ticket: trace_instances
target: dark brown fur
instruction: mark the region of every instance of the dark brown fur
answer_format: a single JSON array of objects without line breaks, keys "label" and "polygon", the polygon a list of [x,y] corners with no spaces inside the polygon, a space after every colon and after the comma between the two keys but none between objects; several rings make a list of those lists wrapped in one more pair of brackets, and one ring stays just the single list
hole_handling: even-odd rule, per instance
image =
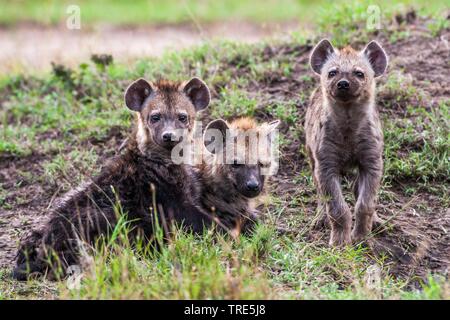
[{"label": "dark brown fur", "polygon": [[[204,210],[212,213],[217,219],[217,223],[222,226],[234,236],[238,235],[243,231],[251,230],[254,223],[256,222],[258,214],[256,208],[261,196],[266,178],[261,172],[261,166],[270,166],[270,159],[260,157],[257,164],[251,164],[245,163],[236,165],[223,163],[218,163],[217,158],[223,154],[210,154],[205,150],[207,154],[205,161],[199,168],[200,172],[202,189],[201,202]],[[275,121],[268,124],[258,125],[252,118],[239,118],[228,124],[222,120],[215,120],[205,129],[207,130],[213,127],[222,131],[227,129],[236,130],[244,135],[251,130],[255,130],[262,139],[266,139],[278,125],[280,121]],[[248,194],[244,184],[249,181],[254,181],[258,183],[259,187],[257,191]],[[239,151],[245,153],[249,152],[248,146]]]},{"label": "dark brown fur", "polygon": [[[382,159],[383,139],[381,124],[375,105],[375,78],[383,73],[387,64],[387,58],[379,45],[373,42],[368,45],[365,50],[358,52],[349,47],[336,51],[327,40],[323,40],[316,46],[311,56],[311,63],[313,70],[321,75],[321,87],[313,92],[305,120],[306,146],[310,159],[314,180],[319,196],[319,213],[323,222],[328,217],[332,229],[330,241],[331,245],[340,245],[364,239],[369,233],[376,218],[375,208],[377,193],[382,175],[383,163]],[[343,196],[340,183],[342,174],[354,166],[358,169],[355,193],[357,199],[355,209],[356,222],[351,234],[352,216]],[[349,86],[339,88],[338,83],[345,84]]]},{"label": "dark brown fur", "polygon": [[[181,110],[188,112],[189,120],[177,126],[183,126],[191,132],[196,110],[204,108],[209,104],[209,93],[201,92],[208,100],[197,101],[197,93],[190,91],[196,89],[207,90],[203,83],[194,78],[188,85],[168,82],[147,83],[141,79],[131,85],[127,90],[126,103],[129,108],[138,111],[136,127],[123,152],[109,161],[102,169],[99,175],[82,187],[70,192],[53,207],[49,220],[43,229],[34,231],[22,243],[17,255],[17,266],[13,273],[14,278],[25,280],[30,273],[49,273],[50,279],[58,275],[58,267],[62,272],[62,276],[68,266],[79,263],[81,246],[84,242],[92,246],[99,237],[107,238],[115,226],[122,213],[126,215],[132,229],[130,236],[133,240],[138,235],[149,241],[153,240],[156,215],[161,226],[166,227],[172,222],[181,223],[194,232],[201,232],[204,226],[210,224],[211,220],[206,212],[201,209],[199,198],[200,194],[199,177],[191,166],[173,164],[170,155],[170,148],[156,136],[159,131],[155,129],[154,123],[145,120],[152,110],[159,110],[161,114],[161,125],[163,129],[176,125],[176,114]],[[116,209],[119,202],[122,211]],[[148,92],[149,85],[153,88]]]}]

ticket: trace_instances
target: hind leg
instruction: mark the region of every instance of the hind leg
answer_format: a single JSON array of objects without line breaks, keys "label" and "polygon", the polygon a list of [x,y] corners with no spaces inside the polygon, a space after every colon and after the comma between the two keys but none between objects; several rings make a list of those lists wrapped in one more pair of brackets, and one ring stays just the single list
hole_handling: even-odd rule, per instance
[{"label": "hind leg", "polygon": [[50,280],[57,280],[64,276],[64,273],[67,266],[67,262],[73,261],[72,256],[67,250],[59,252],[55,251],[52,246],[46,245],[46,236],[45,232],[38,232],[34,231],[21,245],[16,258],[16,265],[13,270],[11,276],[18,281],[25,281],[32,277],[45,277]]},{"label": "hind leg", "polygon": [[15,279],[19,281],[26,281],[31,274],[40,273],[42,272],[43,267],[38,258],[38,249],[37,249],[42,241],[43,233],[37,231],[33,231],[28,237],[24,239],[20,245],[16,258],[16,265],[13,270],[11,276]]},{"label": "hind leg", "polygon": [[12,276],[19,280],[26,280],[30,274],[36,274],[45,275],[50,279],[59,279],[66,276],[66,270],[70,265],[79,264],[79,255],[80,243],[86,243],[93,244],[97,237],[101,235],[107,236],[110,225],[113,220],[113,211],[108,209],[100,210],[94,210],[89,207],[85,207],[81,210],[68,210],[63,213],[54,213],[52,217],[40,231],[35,231],[23,241],[18,252],[16,260],[16,266],[13,272]]}]

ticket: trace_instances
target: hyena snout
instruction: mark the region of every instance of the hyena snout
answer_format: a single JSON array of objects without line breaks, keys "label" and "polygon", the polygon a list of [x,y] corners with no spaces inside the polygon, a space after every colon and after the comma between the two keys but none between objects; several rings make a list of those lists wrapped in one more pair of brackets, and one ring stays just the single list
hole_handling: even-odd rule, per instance
[{"label": "hyena snout", "polygon": [[171,149],[176,145],[182,141],[183,137],[183,135],[175,129],[173,128],[165,128],[161,133],[159,139],[159,144],[163,147],[170,150]]},{"label": "hyena snout", "polygon": [[161,137],[163,142],[166,143],[174,141],[176,138],[176,134],[172,131],[164,131]]},{"label": "hyena snout", "polygon": [[252,198],[256,197],[260,194],[261,190],[262,189],[260,184],[259,183],[254,181],[249,181],[251,182],[247,182],[243,188],[241,190],[241,194],[248,198]]},{"label": "hyena snout", "polygon": [[331,94],[335,99],[344,101],[348,101],[354,99],[358,97],[360,92],[360,85],[355,81],[344,75],[342,77],[338,78],[330,84],[330,88]]},{"label": "hyena snout", "polygon": [[255,168],[250,168],[243,166],[242,172],[237,172],[237,176],[238,188],[241,194],[248,198],[253,198],[258,196],[261,192],[263,188],[263,177],[258,174],[254,174]]},{"label": "hyena snout", "polygon": [[252,192],[259,192],[260,190],[260,186],[259,182],[256,179],[252,179],[252,180],[247,181],[246,186],[246,190]]},{"label": "hyena snout", "polygon": [[348,80],[344,79],[339,81],[338,81],[337,85],[337,89],[340,91],[348,91],[350,88],[350,82]]}]

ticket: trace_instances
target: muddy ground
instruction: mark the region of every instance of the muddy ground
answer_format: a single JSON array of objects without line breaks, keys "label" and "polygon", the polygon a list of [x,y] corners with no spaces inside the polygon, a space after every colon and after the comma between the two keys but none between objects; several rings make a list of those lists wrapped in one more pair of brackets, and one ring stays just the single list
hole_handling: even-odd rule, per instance
[{"label": "muddy ground", "polygon": [[[415,186],[416,182],[399,178],[386,190],[394,200],[380,200],[377,210],[381,218],[388,222],[388,227],[378,232],[370,242],[372,252],[377,258],[385,254],[391,274],[413,281],[425,277],[430,271],[448,276],[450,264],[450,208],[443,207],[435,194],[424,190],[411,197],[403,191],[405,185]],[[9,209],[1,209],[0,220],[0,266],[10,268],[20,237],[31,229],[42,224],[54,200],[63,194],[64,188],[57,184],[28,183],[18,172],[27,172],[37,176],[43,174],[42,163],[56,155],[35,153],[29,156],[20,158],[2,155],[0,163],[0,177],[4,187],[8,192],[8,199],[17,204]],[[446,30],[438,37],[431,37],[424,34],[421,26],[412,24],[409,28],[410,36],[392,43],[382,35],[377,38],[383,43],[390,56],[390,70],[403,69],[414,85],[421,88],[426,95],[426,108],[433,108],[450,96],[450,69],[448,64],[450,60],[449,47],[450,31]],[[328,244],[329,230],[315,230],[310,227],[315,211],[315,201],[311,201],[301,208],[290,204],[293,197],[310,197],[314,199],[315,191],[307,182],[293,183],[292,179],[308,164],[301,151],[304,140],[303,133],[298,137],[291,136],[285,124],[280,128],[292,142],[282,150],[281,168],[273,180],[272,191],[287,203],[278,223],[289,231],[290,235]],[[306,74],[311,74],[307,64],[311,45],[294,46],[290,45],[273,46],[267,46],[263,53],[265,60],[269,61],[275,57],[282,57],[295,67],[292,76],[286,77],[282,74],[272,73],[263,79],[249,83],[248,93],[253,91],[259,102],[256,114],[259,119],[270,119],[274,117],[264,109],[274,100],[295,102],[300,126],[303,121],[307,102],[299,98],[299,93],[309,94],[317,83],[300,77]],[[98,163],[111,156],[124,138],[127,132],[121,129],[113,128],[107,138],[101,141],[87,141],[86,146],[98,149],[101,156]],[[406,105],[418,105],[418,101],[402,101],[385,91],[380,93],[378,99],[381,112],[393,117],[404,117]],[[248,72],[244,63],[236,68],[236,61],[230,61],[228,68],[238,75]],[[298,221],[299,210],[306,212],[306,218],[302,221]],[[450,186],[449,179],[433,182]],[[402,152],[407,153],[410,146],[406,146]]]}]

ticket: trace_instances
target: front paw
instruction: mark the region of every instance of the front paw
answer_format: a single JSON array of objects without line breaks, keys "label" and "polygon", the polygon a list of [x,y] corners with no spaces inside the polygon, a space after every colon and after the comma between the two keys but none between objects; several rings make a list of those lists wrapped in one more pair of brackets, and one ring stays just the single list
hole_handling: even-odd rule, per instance
[{"label": "front paw", "polygon": [[341,247],[347,245],[351,243],[351,236],[349,231],[341,230],[332,230],[329,244],[331,245],[329,246]]}]

